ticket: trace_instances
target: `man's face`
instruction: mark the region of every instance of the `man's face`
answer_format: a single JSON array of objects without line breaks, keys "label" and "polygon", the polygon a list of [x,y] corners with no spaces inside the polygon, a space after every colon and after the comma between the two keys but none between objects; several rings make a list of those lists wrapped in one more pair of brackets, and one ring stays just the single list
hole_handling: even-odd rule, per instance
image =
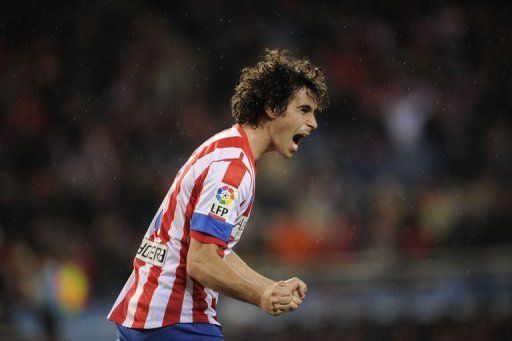
[{"label": "man's face", "polygon": [[317,123],[314,114],[317,108],[317,105],[310,92],[305,86],[295,92],[288,104],[286,110],[279,116],[277,116],[271,121],[269,130],[272,144],[272,149],[277,151],[283,156],[290,159],[294,153],[298,150],[299,144],[302,138],[309,136],[310,133],[317,128]]}]

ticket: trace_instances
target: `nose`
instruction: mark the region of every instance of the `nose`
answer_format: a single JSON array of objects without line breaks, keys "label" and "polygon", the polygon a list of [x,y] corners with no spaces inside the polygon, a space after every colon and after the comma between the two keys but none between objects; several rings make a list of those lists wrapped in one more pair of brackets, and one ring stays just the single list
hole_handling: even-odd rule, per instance
[{"label": "nose", "polygon": [[319,127],[318,126],[314,113],[311,113],[309,117],[308,116],[308,121],[305,123],[312,129],[310,130],[315,130]]}]

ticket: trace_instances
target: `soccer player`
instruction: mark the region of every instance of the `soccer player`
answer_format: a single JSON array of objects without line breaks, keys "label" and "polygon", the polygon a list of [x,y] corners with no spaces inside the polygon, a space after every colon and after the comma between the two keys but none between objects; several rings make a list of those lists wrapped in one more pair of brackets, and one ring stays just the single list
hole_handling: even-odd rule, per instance
[{"label": "soccer player", "polygon": [[306,296],[307,285],[297,277],[282,281],[274,281],[261,275],[249,267],[233,250],[244,230],[254,202],[256,162],[264,153],[276,151],[286,158],[291,158],[298,149],[300,141],[311,134],[317,127],[315,112],[323,109],[327,104],[327,89],[322,72],[307,60],[295,59],[285,51],[267,50],[265,56],[254,66],[243,69],[241,77],[231,101],[232,114],[237,122],[234,126],[210,138],[197,149],[179,171],[149,227],[134,258],[134,269],[107,317],[117,325],[119,340],[163,339],[167,340],[200,339],[223,339],[216,313],[219,292],[254,305],[273,315],[277,315],[297,309]]}]

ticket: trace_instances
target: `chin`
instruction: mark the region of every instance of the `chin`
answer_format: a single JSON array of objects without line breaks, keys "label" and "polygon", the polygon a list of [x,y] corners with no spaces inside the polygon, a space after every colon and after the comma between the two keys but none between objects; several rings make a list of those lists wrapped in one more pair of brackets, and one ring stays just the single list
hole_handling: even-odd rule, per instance
[{"label": "chin", "polygon": [[285,152],[279,151],[279,154],[283,157],[287,159],[291,159],[293,157],[294,153],[289,151],[283,151]]},{"label": "chin", "polygon": [[294,151],[292,150],[287,146],[286,147],[273,149],[278,153],[278,154],[287,159],[291,159],[293,157]]}]

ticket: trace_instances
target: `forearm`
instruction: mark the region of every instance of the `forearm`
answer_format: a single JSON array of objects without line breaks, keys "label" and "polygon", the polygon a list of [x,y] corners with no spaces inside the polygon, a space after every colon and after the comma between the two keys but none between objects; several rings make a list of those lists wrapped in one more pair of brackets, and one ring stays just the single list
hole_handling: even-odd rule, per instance
[{"label": "forearm", "polygon": [[232,269],[242,277],[251,282],[257,285],[262,286],[267,286],[276,282],[260,274],[251,268],[233,251],[226,256],[225,260]]},{"label": "forearm", "polygon": [[205,286],[219,292],[236,299],[259,306],[262,294],[264,290],[263,286],[248,280],[235,271],[221,258],[217,256],[215,251],[213,256],[207,252],[201,252],[208,247],[215,247],[214,245],[200,246],[203,250],[199,251],[194,258],[187,261],[187,270],[190,276],[191,276]]}]

